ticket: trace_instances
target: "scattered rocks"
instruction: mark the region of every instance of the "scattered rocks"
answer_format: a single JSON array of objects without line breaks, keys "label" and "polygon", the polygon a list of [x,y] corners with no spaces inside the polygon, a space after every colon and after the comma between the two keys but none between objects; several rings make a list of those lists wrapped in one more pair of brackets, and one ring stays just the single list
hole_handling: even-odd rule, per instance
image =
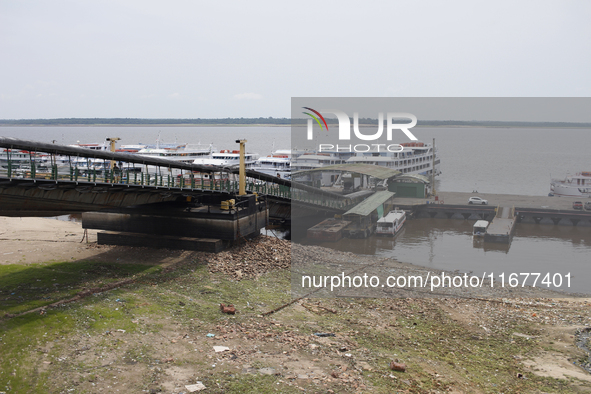
[{"label": "scattered rocks", "polygon": [[257,371],[261,374],[266,375],[276,375],[278,374],[276,370],[275,369],[270,367],[265,367],[267,368],[261,368]]},{"label": "scattered rocks", "polygon": [[220,305],[220,309],[223,313],[230,314],[234,315],[236,312],[235,306],[231,304],[227,305],[224,305],[223,303],[221,304]]},{"label": "scattered rocks", "polygon": [[390,369],[394,371],[405,372],[406,370],[406,366],[405,364],[394,361],[393,360],[390,364]]},{"label": "scattered rocks", "polygon": [[234,247],[228,250],[212,255],[207,256],[209,271],[213,273],[218,272],[222,272],[237,280],[249,278],[254,278],[272,270],[279,269],[289,269],[291,266],[291,244],[289,241],[261,235],[255,239]]},{"label": "scattered rocks", "polygon": [[206,388],[206,387],[202,382],[199,381],[195,384],[189,385],[185,385],[185,387],[189,392],[193,392],[205,390]]}]

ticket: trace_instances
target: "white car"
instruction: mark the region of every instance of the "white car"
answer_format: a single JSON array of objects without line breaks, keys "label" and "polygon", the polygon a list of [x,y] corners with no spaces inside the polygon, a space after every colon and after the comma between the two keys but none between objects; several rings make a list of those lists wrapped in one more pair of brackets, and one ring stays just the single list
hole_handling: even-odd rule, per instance
[{"label": "white car", "polygon": [[468,203],[469,204],[475,204],[488,205],[488,201],[483,199],[479,197],[470,197]]}]

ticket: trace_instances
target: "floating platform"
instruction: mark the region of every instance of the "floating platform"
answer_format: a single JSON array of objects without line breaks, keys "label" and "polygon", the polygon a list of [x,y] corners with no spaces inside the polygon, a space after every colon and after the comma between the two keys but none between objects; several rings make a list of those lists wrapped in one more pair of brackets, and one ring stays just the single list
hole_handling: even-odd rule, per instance
[{"label": "floating platform", "polygon": [[515,213],[515,209],[510,207],[497,207],[497,213],[495,217],[488,227],[484,235],[484,242],[505,243],[510,243],[514,231],[516,220]]},{"label": "floating platform", "polygon": [[86,212],[82,214],[82,228],[87,229],[105,230],[107,233],[99,233],[99,243],[195,250],[219,251],[221,247],[215,241],[224,241],[229,244],[240,239],[256,237],[268,222],[268,210],[265,201],[258,201],[255,195],[242,196],[236,205],[223,204],[229,200],[203,198],[200,202],[192,206],[180,204],[156,204],[133,208],[124,208],[116,211],[100,212]]},{"label": "floating platform", "polygon": [[343,232],[344,228],[348,226],[352,222],[348,221],[335,219],[327,219],[316,225],[312,227],[307,230],[307,237],[317,240],[324,241],[336,241],[340,240],[343,236]]}]

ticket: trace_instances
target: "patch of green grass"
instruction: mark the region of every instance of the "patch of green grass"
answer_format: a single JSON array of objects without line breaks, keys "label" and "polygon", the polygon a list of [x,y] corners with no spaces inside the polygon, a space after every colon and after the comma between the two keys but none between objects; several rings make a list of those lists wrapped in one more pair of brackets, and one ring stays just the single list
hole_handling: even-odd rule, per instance
[{"label": "patch of green grass", "polygon": [[[86,288],[98,287],[136,275],[137,282],[105,292],[94,294],[76,302],[49,309],[44,313],[30,313],[0,321],[0,391],[15,392],[48,392],[62,389],[72,382],[59,382],[52,378],[51,370],[57,368],[85,370],[96,368],[102,362],[98,359],[78,365],[55,360],[70,352],[72,334],[92,337],[101,336],[95,347],[101,349],[122,350],[122,363],[154,363],[151,350],[144,347],[125,348],[118,330],[125,330],[127,334],[137,332],[160,332],[162,319],[192,327],[195,319],[208,327],[224,320],[256,315],[290,301],[288,272],[274,272],[257,280],[249,279],[236,282],[220,274],[210,274],[206,266],[195,262],[171,269],[137,264],[114,264],[83,262],[52,262],[25,266],[14,265],[0,266],[0,298],[2,302],[0,313],[16,314],[71,297]],[[228,392],[241,392],[242,388],[254,385],[259,392],[277,392],[272,385],[276,377],[247,377],[227,380]],[[220,302],[234,304],[238,310],[238,316],[223,315],[219,309]],[[142,323],[142,318],[151,319],[149,324]],[[44,360],[53,364],[43,364]],[[102,369],[95,371],[100,375]]]},{"label": "patch of green grass", "polygon": [[[162,332],[163,339],[172,324],[184,325],[183,331],[203,336],[228,319],[247,320],[291,301],[289,271],[274,271],[258,278],[234,281],[222,274],[211,274],[205,265],[194,262],[171,268],[141,265],[92,263],[53,263],[26,266],[0,266],[0,313],[17,313],[73,296],[83,288],[96,287],[135,275],[136,282],[117,289],[93,295],[62,307],[48,309],[46,314],[33,313],[0,321],[0,392],[59,392],[73,382],[57,381],[51,372],[61,368],[80,369],[102,377],[101,360],[93,356],[74,363],[54,361],[73,351],[71,337],[77,335],[80,343],[87,336],[95,338],[97,353],[109,355],[109,351],[118,352],[119,362],[126,364],[159,364],[163,352],[157,347],[151,348],[149,344],[124,343],[125,336],[117,330],[138,334]],[[366,360],[375,370],[362,373],[375,393],[444,391],[448,388],[469,387],[484,392],[573,392],[569,381],[541,377],[523,372],[522,365],[511,356],[532,354],[542,349],[538,342],[510,336],[513,331],[533,333],[531,325],[510,324],[507,330],[475,335],[434,305],[416,304],[411,301],[397,303],[393,310],[390,301],[375,299],[314,299],[305,302],[336,309],[338,314],[320,308],[317,314],[294,308],[284,310],[270,319],[289,317],[290,325],[304,335],[319,331],[344,334],[351,340],[354,359]],[[214,373],[201,378],[210,393],[297,393],[302,392],[276,376]],[[391,372],[387,366],[396,358],[408,365],[407,373]],[[234,304],[239,312],[234,316],[221,314],[219,303]],[[175,357],[175,363],[187,363],[206,370],[206,362]],[[157,381],[159,372],[150,372],[145,381]],[[309,392],[323,392],[322,388],[309,384]],[[281,332],[286,327],[271,325],[270,330]],[[527,379],[517,379],[517,372],[524,373]],[[253,366],[262,367],[267,365],[254,360]],[[42,369],[44,360],[55,362]],[[443,378],[433,377],[436,370]]]},{"label": "patch of green grass", "polygon": [[[284,383],[278,382],[279,378],[275,376],[243,374],[238,374],[234,375],[214,375],[202,381],[207,388],[208,393],[240,394],[249,393],[265,394],[276,393],[288,394],[301,393],[303,391],[295,387],[291,387]],[[311,392],[323,392],[323,390],[315,391]]]},{"label": "patch of green grass", "polygon": [[60,346],[52,346],[46,354],[38,349],[52,341],[58,341],[62,337],[70,334],[75,328],[75,319],[68,319],[67,315],[60,311],[51,311],[42,317],[32,314],[0,323],[0,355],[0,391],[29,393],[30,392],[47,392],[46,385],[50,377],[49,373],[41,373],[36,370],[38,365],[59,355]]},{"label": "patch of green grass", "polygon": [[[375,364],[381,367],[383,375],[371,378],[378,392],[388,393],[396,390],[419,392],[444,389],[450,385],[450,380],[462,381],[485,392],[529,392],[540,390],[547,392],[570,392],[566,381],[540,377],[532,374],[526,374],[527,379],[518,379],[517,372],[523,373],[523,369],[512,356],[535,351],[537,344],[533,341],[511,341],[510,333],[513,329],[496,333],[480,338],[446,316],[444,312],[431,310],[428,316],[421,314],[411,317],[397,316],[396,328],[386,329],[371,325],[363,325],[364,331],[354,337],[360,346],[368,349],[375,356]],[[346,320],[353,321],[367,317],[367,306],[375,304],[375,300],[365,300],[358,302],[365,308],[358,307],[349,312]],[[407,364],[408,369],[406,373],[390,372],[387,366],[396,358]],[[425,361],[446,378],[435,379],[430,371],[425,370]],[[410,304],[407,310],[414,311],[419,308]],[[525,331],[527,327],[519,327]]]},{"label": "patch of green grass", "polygon": [[124,279],[136,274],[154,269],[149,266],[134,264],[113,264],[90,262],[62,262],[56,263],[24,265],[0,265],[0,316],[7,313],[16,314],[47,305],[59,300],[70,298],[85,288],[97,287]]}]

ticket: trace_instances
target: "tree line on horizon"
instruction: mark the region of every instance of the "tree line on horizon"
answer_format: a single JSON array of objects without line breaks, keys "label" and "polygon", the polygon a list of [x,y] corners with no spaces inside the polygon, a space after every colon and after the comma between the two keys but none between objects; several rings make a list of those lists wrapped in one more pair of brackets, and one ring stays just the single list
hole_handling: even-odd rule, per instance
[{"label": "tree line on horizon", "polygon": [[[257,124],[266,125],[277,125],[306,124],[308,119],[275,118],[271,117],[247,118],[205,118],[185,119],[167,118],[157,119],[135,118],[66,118],[44,119],[0,119],[0,125],[9,126],[35,126],[88,125],[253,125]],[[591,127],[591,123],[571,122],[535,122],[513,121],[465,121],[443,120],[418,120],[417,126],[471,126],[494,127],[509,127],[513,126],[522,127]],[[378,119],[360,118],[358,123],[366,125],[374,125],[378,123]],[[337,119],[326,119],[327,123],[337,125]]]}]

